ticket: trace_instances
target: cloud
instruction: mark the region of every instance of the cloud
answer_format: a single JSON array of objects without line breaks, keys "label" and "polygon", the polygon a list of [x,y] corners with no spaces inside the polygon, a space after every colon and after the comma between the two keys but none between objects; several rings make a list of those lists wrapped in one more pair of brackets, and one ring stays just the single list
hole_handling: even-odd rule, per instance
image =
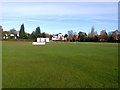
[{"label": "cloud", "polygon": [[[2,9],[3,9],[2,11],[3,15],[7,15],[9,14],[11,16],[22,16],[20,17],[26,16],[30,16],[51,15],[61,16],[68,15],[92,15],[105,14],[103,15],[107,14],[107,15],[116,13],[117,11],[117,7],[108,7],[109,5],[109,3],[102,7],[101,5],[101,7],[94,5],[96,4],[83,3],[79,3],[79,5],[75,4],[77,5],[73,4],[73,5],[70,3],[5,3],[1,6],[3,6]],[[100,4],[98,3],[97,3],[98,5]]]},{"label": "cloud", "polygon": [[[101,1],[95,0],[74,0],[74,2],[118,2],[120,0],[99,0]],[[1,0],[1,2],[43,2],[43,0]],[[44,0],[44,2],[73,2],[73,0]]]},{"label": "cloud", "polygon": [[[94,25],[98,28],[102,26],[105,27],[109,28],[111,27],[116,28],[116,23],[118,15],[117,12],[117,3],[31,3],[14,3],[10,2],[12,3],[3,3],[2,6],[2,25],[3,25],[9,28],[12,27],[18,28],[23,23],[25,23],[28,31],[27,32],[33,31],[37,26],[41,26],[45,31],[53,33],[54,32],[58,32],[60,31],[65,32],[66,29],[66,31],[69,29],[73,29],[77,31],[81,30],[81,29],[85,31],[90,30],[92,25]],[[111,25],[113,26],[110,26]]]}]

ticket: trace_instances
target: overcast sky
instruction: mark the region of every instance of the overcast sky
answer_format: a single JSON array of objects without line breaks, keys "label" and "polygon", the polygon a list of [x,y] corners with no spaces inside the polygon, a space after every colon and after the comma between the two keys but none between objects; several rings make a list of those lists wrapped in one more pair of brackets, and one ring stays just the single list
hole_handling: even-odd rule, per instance
[{"label": "overcast sky", "polygon": [[69,2],[48,2],[43,3],[41,2],[9,2],[10,3],[6,2],[2,3],[2,12],[1,25],[2,25],[4,30],[9,30],[12,28],[16,28],[14,29],[19,30],[22,23],[24,23],[25,27],[25,31],[30,33],[35,30],[36,26],[40,26],[42,32],[50,33],[51,34],[58,33],[60,32],[64,34],[67,33],[68,30],[72,30],[78,33],[79,31],[83,31],[88,33],[91,31],[91,27],[94,26],[96,31],[99,33],[102,29],[106,29],[107,32],[112,31],[116,29],[118,29],[118,3],[116,2],[110,2],[112,3],[104,2],[73,2],[75,3]]}]

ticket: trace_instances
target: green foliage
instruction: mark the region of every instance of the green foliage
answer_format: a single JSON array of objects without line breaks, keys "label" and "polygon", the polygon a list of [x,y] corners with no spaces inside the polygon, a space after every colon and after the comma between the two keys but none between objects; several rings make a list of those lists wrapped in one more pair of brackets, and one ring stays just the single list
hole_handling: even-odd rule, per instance
[{"label": "green foliage", "polygon": [[86,39],[86,34],[82,32],[77,33],[79,34],[78,37],[78,41],[85,41]]},{"label": "green foliage", "polygon": [[27,39],[31,39],[31,34],[27,34]]},{"label": "green foliage", "polygon": [[36,38],[41,37],[41,34],[40,27],[37,27],[35,31],[35,36]]},{"label": "green foliage", "polygon": [[35,33],[34,30],[31,34],[31,39],[35,39]]},{"label": "green foliage", "polygon": [[65,33],[64,38],[66,37],[67,39],[68,35],[66,34]]},{"label": "green foliage", "polygon": [[19,35],[20,38],[22,39],[26,38],[25,27],[24,29],[24,24],[22,24],[20,28]]},{"label": "green foliage", "polygon": [[44,31],[42,34],[43,39],[44,38],[46,38],[46,35]]},{"label": "green foliage", "polygon": [[108,41],[113,42],[114,40],[113,36],[111,34],[108,39]]},{"label": "green foliage", "polygon": [[50,35],[50,40],[52,40],[53,35]]}]

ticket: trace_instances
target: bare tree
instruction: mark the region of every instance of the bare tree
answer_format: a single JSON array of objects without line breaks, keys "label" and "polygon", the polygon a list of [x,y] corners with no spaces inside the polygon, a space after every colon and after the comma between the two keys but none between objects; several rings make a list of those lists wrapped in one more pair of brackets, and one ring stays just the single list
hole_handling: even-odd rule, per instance
[{"label": "bare tree", "polygon": [[100,41],[107,41],[108,40],[108,36],[106,30],[102,30],[100,33],[100,38],[99,36]]},{"label": "bare tree", "polygon": [[69,30],[68,33],[68,40],[71,41],[72,41],[73,37],[74,34],[72,30]]},{"label": "bare tree", "polygon": [[95,37],[96,39],[97,32],[93,31],[95,30],[94,25],[91,29],[91,31],[88,35],[88,41],[94,41]]}]

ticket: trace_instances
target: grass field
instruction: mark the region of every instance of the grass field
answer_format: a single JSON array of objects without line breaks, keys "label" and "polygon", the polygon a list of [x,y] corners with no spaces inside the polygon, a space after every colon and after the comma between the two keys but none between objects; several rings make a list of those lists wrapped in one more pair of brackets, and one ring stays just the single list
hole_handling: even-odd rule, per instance
[{"label": "grass field", "polygon": [[2,49],[3,49],[2,53],[3,67],[3,88],[10,88],[10,87],[14,88],[18,87],[19,88],[49,88],[96,88],[94,87],[103,88],[113,88],[118,87],[118,46],[115,42],[114,44],[110,43],[64,43],[56,42],[48,43],[44,46],[32,46],[32,42],[9,42],[5,41],[4,40]]}]

